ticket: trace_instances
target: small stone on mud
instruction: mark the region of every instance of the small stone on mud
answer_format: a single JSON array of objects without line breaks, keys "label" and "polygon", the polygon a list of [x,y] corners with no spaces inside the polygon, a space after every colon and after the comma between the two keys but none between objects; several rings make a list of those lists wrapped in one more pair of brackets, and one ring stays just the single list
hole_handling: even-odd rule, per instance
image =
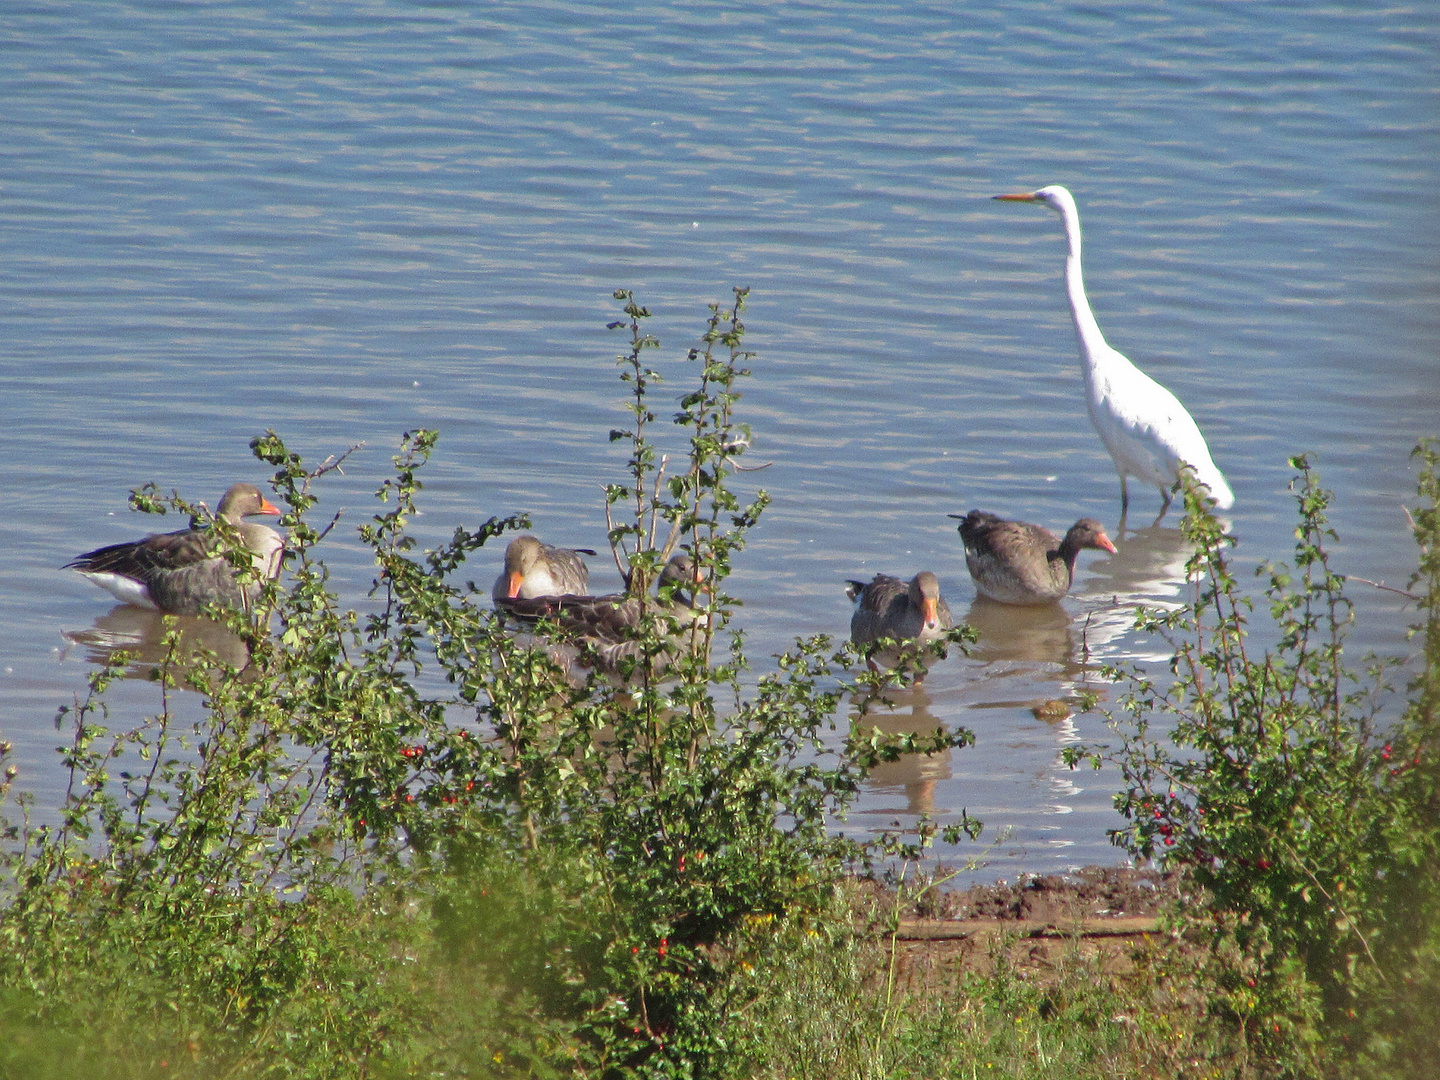
[{"label": "small stone on mud", "polygon": [[1033,715],[1038,719],[1050,722],[1056,722],[1063,721],[1071,715],[1071,707],[1065,700],[1053,699],[1036,705],[1032,709]]}]

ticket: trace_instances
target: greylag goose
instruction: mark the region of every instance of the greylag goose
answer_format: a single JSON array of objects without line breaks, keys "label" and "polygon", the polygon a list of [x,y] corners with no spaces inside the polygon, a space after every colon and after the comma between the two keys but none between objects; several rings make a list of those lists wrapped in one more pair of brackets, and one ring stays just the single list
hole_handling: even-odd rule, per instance
[{"label": "greylag goose", "polygon": [[236,531],[240,546],[249,552],[261,577],[241,587],[233,565],[219,549],[213,528],[192,528],[103,547],[81,555],[64,566],[76,570],[126,604],[170,614],[195,615],[206,603],[250,609],[265,580],[279,576],[284,540],[271,528],[242,520],[248,516],[281,514],[252,483],[237,483],[224,493],[215,515]]},{"label": "greylag goose", "polygon": [[1090,416],[1118,471],[1122,493],[1122,516],[1128,508],[1127,476],[1159,488],[1163,501],[1160,517],[1168,510],[1181,465],[1190,465],[1198,482],[1207,487],[1219,510],[1231,508],[1235,498],[1222,472],[1214,464],[1207,443],[1195,422],[1175,395],[1106,343],[1085,293],[1081,261],[1081,232],[1077,206],[1069,190],[1055,184],[1029,193],[997,195],[998,200],[1031,202],[1046,206],[1059,213],[1068,239],[1065,280],[1072,317],[1078,337]]},{"label": "greylag goose", "polygon": [[[638,657],[640,653],[635,637],[646,606],[639,597],[625,593],[597,595],[572,594],[534,597],[496,597],[496,607],[528,624],[543,619],[556,623],[566,638],[597,656],[603,667],[613,671],[624,660]],[[682,553],[672,556],[662,570],[657,584],[660,599],[650,601],[649,610],[684,624],[694,621],[699,615],[694,606],[694,594],[700,587],[701,579],[692,557]]]},{"label": "greylag goose", "polygon": [[[847,596],[857,604],[851,621],[851,639],[858,646],[884,638],[906,641],[914,640],[923,645],[941,639],[954,625],[952,614],[940,593],[938,580],[932,572],[922,571],[908,582],[880,573],[870,582],[847,581]],[[882,652],[880,661],[892,665],[899,650],[889,649]],[[872,669],[878,668],[873,655],[869,662]]]},{"label": "greylag goose", "polygon": [[973,510],[967,515],[949,515],[960,519],[959,532],[964,543],[967,565],[980,595],[1004,604],[1035,605],[1055,602],[1068,593],[1072,583],[1075,559],[1082,548],[1095,548],[1113,553],[1117,550],[1098,521],[1083,517],[1070,528],[1063,541],[1048,529],[1032,524],[1005,520],[984,511]]},{"label": "greylag goose", "polygon": [[588,549],[567,549],[544,544],[534,536],[526,534],[512,539],[506,549],[504,569],[494,583],[492,595],[495,600],[584,594],[588,587],[588,570],[580,555],[596,555],[595,551]]}]

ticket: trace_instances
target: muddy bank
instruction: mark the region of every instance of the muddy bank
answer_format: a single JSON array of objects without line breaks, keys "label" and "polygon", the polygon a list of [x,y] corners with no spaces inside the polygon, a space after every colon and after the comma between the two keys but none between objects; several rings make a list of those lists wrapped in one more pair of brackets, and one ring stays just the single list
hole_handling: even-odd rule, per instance
[{"label": "muddy bank", "polygon": [[970,970],[990,970],[1001,952],[1018,971],[1045,978],[1066,955],[1098,959],[1105,970],[1120,974],[1130,968],[1135,950],[1153,940],[1159,932],[1161,908],[1179,896],[1180,876],[1176,873],[1118,867],[1089,867],[1064,875],[1025,876],[1018,880],[930,894],[886,926],[873,925],[873,931],[894,939],[904,981],[924,985],[951,979]]}]

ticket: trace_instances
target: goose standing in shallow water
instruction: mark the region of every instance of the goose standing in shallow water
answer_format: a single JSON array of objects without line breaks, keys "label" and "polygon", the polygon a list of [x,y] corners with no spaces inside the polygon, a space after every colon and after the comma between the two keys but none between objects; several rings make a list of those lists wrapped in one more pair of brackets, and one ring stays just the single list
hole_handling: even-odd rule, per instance
[{"label": "goose standing in shallow water", "polygon": [[236,531],[240,546],[249,552],[261,577],[241,587],[232,564],[219,549],[213,528],[192,528],[103,547],[78,556],[63,567],[76,570],[124,603],[169,614],[194,615],[208,602],[250,610],[261,589],[263,580],[279,576],[284,540],[268,526],[243,521],[248,515],[277,515],[281,513],[253,484],[237,483],[224,494],[215,515]]},{"label": "goose standing in shallow water", "polygon": [[1131,361],[1106,343],[1085,294],[1081,260],[1081,233],[1077,207],[1069,190],[1054,184],[1029,193],[998,195],[997,200],[1039,203],[1056,211],[1061,216],[1068,240],[1065,280],[1072,317],[1079,340],[1090,418],[1115,463],[1122,487],[1122,517],[1129,503],[1127,476],[1158,487],[1164,500],[1159,518],[1168,510],[1181,465],[1189,465],[1221,510],[1232,508],[1235,498],[1223,474],[1214,464],[1206,442],[1194,420],[1173,393],[1140,370]]},{"label": "goose standing in shallow water", "polygon": [[1033,524],[1005,520],[984,511],[973,510],[966,515],[949,515],[960,519],[959,532],[964,542],[967,566],[980,595],[1007,605],[1033,605],[1053,603],[1068,593],[1072,583],[1075,559],[1082,548],[1092,548],[1115,553],[1116,549],[1097,520],[1083,517],[1070,528],[1063,540],[1047,529]]},{"label": "goose standing in shallow water", "polygon": [[[908,582],[880,573],[870,582],[847,581],[847,595],[857,604],[851,623],[851,639],[858,646],[884,638],[917,642],[922,645],[939,640],[955,625],[947,604],[940,594],[938,579],[931,571],[922,571]],[[884,650],[882,662],[891,665],[898,654],[898,650]],[[872,670],[877,670],[877,660],[872,656],[869,663]]]},{"label": "goose standing in shallow water", "polygon": [[527,534],[512,539],[506,549],[504,569],[494,583],[491,595],[495,600],[585,594],[588,587],[588,570],[580,555],[596,555],[591,549],[569,549],[550,546]]}]

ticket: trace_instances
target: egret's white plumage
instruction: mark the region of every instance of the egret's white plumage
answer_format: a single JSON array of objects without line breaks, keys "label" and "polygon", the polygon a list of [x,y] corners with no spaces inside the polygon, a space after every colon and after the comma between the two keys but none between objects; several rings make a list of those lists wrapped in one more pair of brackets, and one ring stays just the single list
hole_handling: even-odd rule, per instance
[{"label": "egret's white plumage", "polygon": [[1069,190],[1054,184],[1029,193],[994,196],[1001,200],[1040,203],[1058,212],[1064,225],[1069,245],[1065,277],[1070,307],[1080,345],[1090,418],[1118,469],[1122,492],[1122,512],[1128,508],[1128,476],[1158,487],[1164,500],[1161,515],[1168,509],[1181,464],[1190,465],[1198,481],[1208,487],[1218,509],[1229,509],[1235,498],[1223,475],[1213,461],[1202,432],[1176,396],[1106,343],[1085,294],[1081,261],[1081,232],[1077,207]]}]

